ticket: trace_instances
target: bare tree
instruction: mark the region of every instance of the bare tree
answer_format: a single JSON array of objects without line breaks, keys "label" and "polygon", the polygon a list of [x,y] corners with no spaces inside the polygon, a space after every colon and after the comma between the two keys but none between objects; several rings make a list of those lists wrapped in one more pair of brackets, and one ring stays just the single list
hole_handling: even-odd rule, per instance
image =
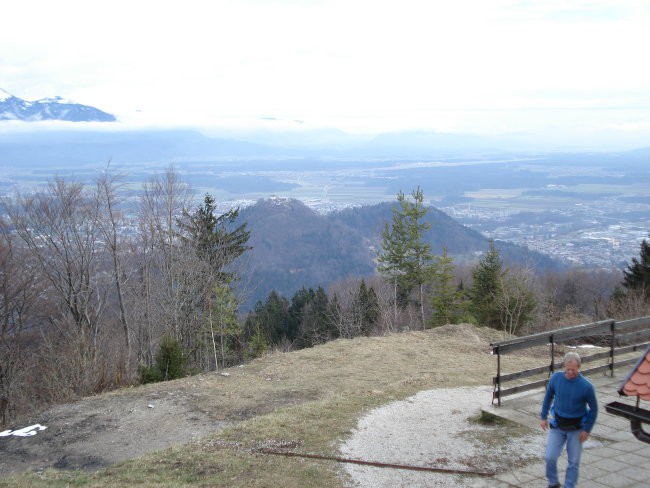
[{"label": "bare tree", "polygon": [[156,175],[144,185],[143,197],[140,209],[140,227],[139,277],[133,290],[135,299],[139,302],[138,331],[139,359],[146,364],[153,364],[153,351],[163,334],[169,334],[179,341],[188,355],[191,365],[198,368],[208,368],[214,357],[215,344],[211,341],[212,300],[215,286],[225,271],[215,264],[225,262],[220,250],[211,248],[207,258],[202,253],[204,249],[198,249],[195,242],[188,234],[189,209],[192,195],[188,186],[182,182],[172,166],[162,176]]},{"label": "bare tree", "polygon": [[[375,334],[384,334],[392,332],[410,330],[413,324],[417,324],[421,311],[418,303],[411,303],[399,308],[396,315],[394,305],[394,283],[391,277],[386,279],[377,274],[367,281],[368,287],[373,289],[377,299],[377,314],[375,326],[371,332]],[[360,286],[361,278],[349,278],[332,284],[329,288],[328,293],[330,300],[330,305],[328,314],[329,319],[342,337],[351,338],[362,334],[364,325],[354,303]]]},{"label": "bare tree", "polygon": [[337,330],[340,337],[349,339],[360,335],[361,331],[360,324],[355,316],[353,304],[355,296],[355,291],[358,286],[356,279],[346,279],[331,286],[329,291],[330,301],[327,314],[329,320]]},{"label": "bare tree", "polygon": [[608,315],[616,319],[628,319],[650,315],[650,302],[648,301],[644,288],[623,291],[619,289],[615,292],[608,304],[607,311]]},{"label": "bare tree", "polygon": [[30,369],[30,352],[28,348],[29,343],[24,336],[24,332],[29,328],[31,314],[39,295],[38,277],[24,250],[17,245],[5,221],[0,218],[0,410],[5,423],[10,418],[21,395],[25,396],[29,389],[25,376]]},{"label": "bare tree", "polygon": [[91,362],[94,358],[102,316],[106,303],[106,287],[101,278],[98,249],[101,238],[98,222],[100,210],[97,198],[87,192],[81,184],[68,182],[58,176],[45,190],[28,197],[17,197],[17,204],[8,206],[8,213],[17,233],[39,266],[40,271],[50,286],[50,291],[58,300],[60,313],[51,317],[51,322],[61,334],[66,334],[71,326],[78,333],[83,355]]},{"label": "bare tree", "polygon": [[[379,308],[379,328],[382,334],[386,334],[397,330],[399,315],[394,305],[394,285],[377,274],[369,280],[369,284],[376,292]],[[404,311],[400,310],[400,314]]]},{"label": "bare tree", "polygon": [[120,202],[118,196],[118,192],[121,186],[121,175],[110,174],[110,163],[96,182],[97,188],[97,196],[100,201],[101,209],[100,218],[98,222],[101,233],[103,235],[106,249],[111,258],[114,283],[119,312],[119,319],[123,329],[126,351],[126,359],[128,363],[131,353],[130,326],[127,310],[124,286],[128,278],[123,262],[122,256],[124,251],[121,240],[120,227],[124,227],[123,216],[119,209]]},{"label": "bare tree", "polygon": [[185,290],[179,285],[192,279],[183,277],[186,271],[184,260],[187,249],[181,249],[177,220],[189,206],[191,194],[189,187],[183,183],[174,168],[170,166],[163,175],[155,175],[143,185],[143,194],[139,210],[138,277],[132,285],[132,295],[137,335],[139,360],[148,365],[153,364],[154,348],[165,332],[170,332],[176,337],[180,337],[183,324],[183,312],[188,306],[183,307],[183,301],[188,299]]},{"label": "bare tree", "polygon": [[535,301],[532,286],[532,278],[533,276],[531,268],[510,268],[507,272],[503,273],[498,277],[499,281],[498,292],[493,294],[493,298],[499,311],[502,329],[505,333],[510,335],[514,334],[522,327],[528,324],[532,318],[532,314],[535,307]]}]

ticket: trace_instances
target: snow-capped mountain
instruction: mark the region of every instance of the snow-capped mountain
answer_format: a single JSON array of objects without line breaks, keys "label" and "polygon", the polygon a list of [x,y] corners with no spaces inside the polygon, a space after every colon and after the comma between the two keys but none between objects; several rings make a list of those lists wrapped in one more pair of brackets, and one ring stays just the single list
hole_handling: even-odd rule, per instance
[{"label": "snow-capped mountain", "polygon": [[25,121],[58,120],[76,122],[111,122],[116,120],[115,116],[93,107],[75,103],[57,96],[53,98],[46,98],[35,101],[26,101],[14,96],[0,88],[0,120],[20,120]]}]

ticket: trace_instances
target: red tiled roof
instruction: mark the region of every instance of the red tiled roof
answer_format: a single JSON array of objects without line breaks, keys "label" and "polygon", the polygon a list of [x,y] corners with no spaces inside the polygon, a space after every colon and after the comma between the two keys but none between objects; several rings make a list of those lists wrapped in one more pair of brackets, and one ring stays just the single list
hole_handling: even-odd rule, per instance
[{"label": "red tiled roof", "polygon": [[637,396],[645,400],[650,400],[650,345],[638,362],[634,369],[630,372],[619,390],[619,394],[629,396]]}]

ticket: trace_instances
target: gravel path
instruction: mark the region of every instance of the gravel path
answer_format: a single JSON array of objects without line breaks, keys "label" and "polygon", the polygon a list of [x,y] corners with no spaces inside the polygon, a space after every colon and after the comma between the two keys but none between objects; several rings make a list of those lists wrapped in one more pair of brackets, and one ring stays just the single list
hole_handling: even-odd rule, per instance
[{"label": "gravel path", "polygon": [[[542,431],[516,430],[517,435],[505,436],[503,427],[486,425],[468,421],[480,412],[481,407],[488,404],[491,397],[491,387],[464,387],[424,391],[403,401],[395,402],[372,411],[360,420],[352,435],[341,447],[341,452],[344,457],[389,463],[452,469],[501,472],[540,458],[543,452],[544,438]],[[368,488],[425,487],[472,487],[489,486],[485,478],[473,476],[442,474],[407,470],[380,468],[346,464],[345,468],[352,479],[352,486]]]}]

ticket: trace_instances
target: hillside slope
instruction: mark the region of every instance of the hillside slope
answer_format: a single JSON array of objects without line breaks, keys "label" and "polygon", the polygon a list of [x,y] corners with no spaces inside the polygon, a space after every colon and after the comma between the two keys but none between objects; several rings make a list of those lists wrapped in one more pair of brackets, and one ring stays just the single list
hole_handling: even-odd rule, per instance
[{"label": "hillside slope", "polygon": [[264,300],[273,289],[289,297],[303,286],[310,287],[327,286],[331,283],[349,276],[369,276],[374,270],[372,255],[362,234],[344,223],[330,220],[327,216],[318,214],[296,199],[272,199],[258,201],[254,206],[243,209],[240,215],[240,222],[246,222],[251,234],[249,242],[253,249],[244,256],[246,263],[245,269],[250,270],[243,283],[254,283],[251,298],[242,308],[252,308],[257,300]]},{"label": "hillside slope", "polygon": [[[391,221],[393,203],[388,202],[369,206],[356,207],[324,215],[317,213],[298,200],[282,198],[271,198],[241,210],[239,222],[246,222],[251,233],[249,244],[254,248],[245,256],[246,262],[244,268],[250,271],[243,281],[244,285],[250,287],[248,300],[243,306],[244,310],[251,309],[257,300],[265,300],[272,289],[289,298],[302,287],[327,287],[334,282],[350,277],[368,277],[375,273],[376,250],[381,247],[381,232],[385,223]],[[430,207],[425,220],[432,226],[426,236],[434,254],[440,255],[445,247],[456,263],[475,263],[489,247],[488,238],[459,223],[438,209]],[[536,269],[547,269],[559,266],[551,258],[519,246],[499,241],[496,245],[506,264],[527,264]]]}]

